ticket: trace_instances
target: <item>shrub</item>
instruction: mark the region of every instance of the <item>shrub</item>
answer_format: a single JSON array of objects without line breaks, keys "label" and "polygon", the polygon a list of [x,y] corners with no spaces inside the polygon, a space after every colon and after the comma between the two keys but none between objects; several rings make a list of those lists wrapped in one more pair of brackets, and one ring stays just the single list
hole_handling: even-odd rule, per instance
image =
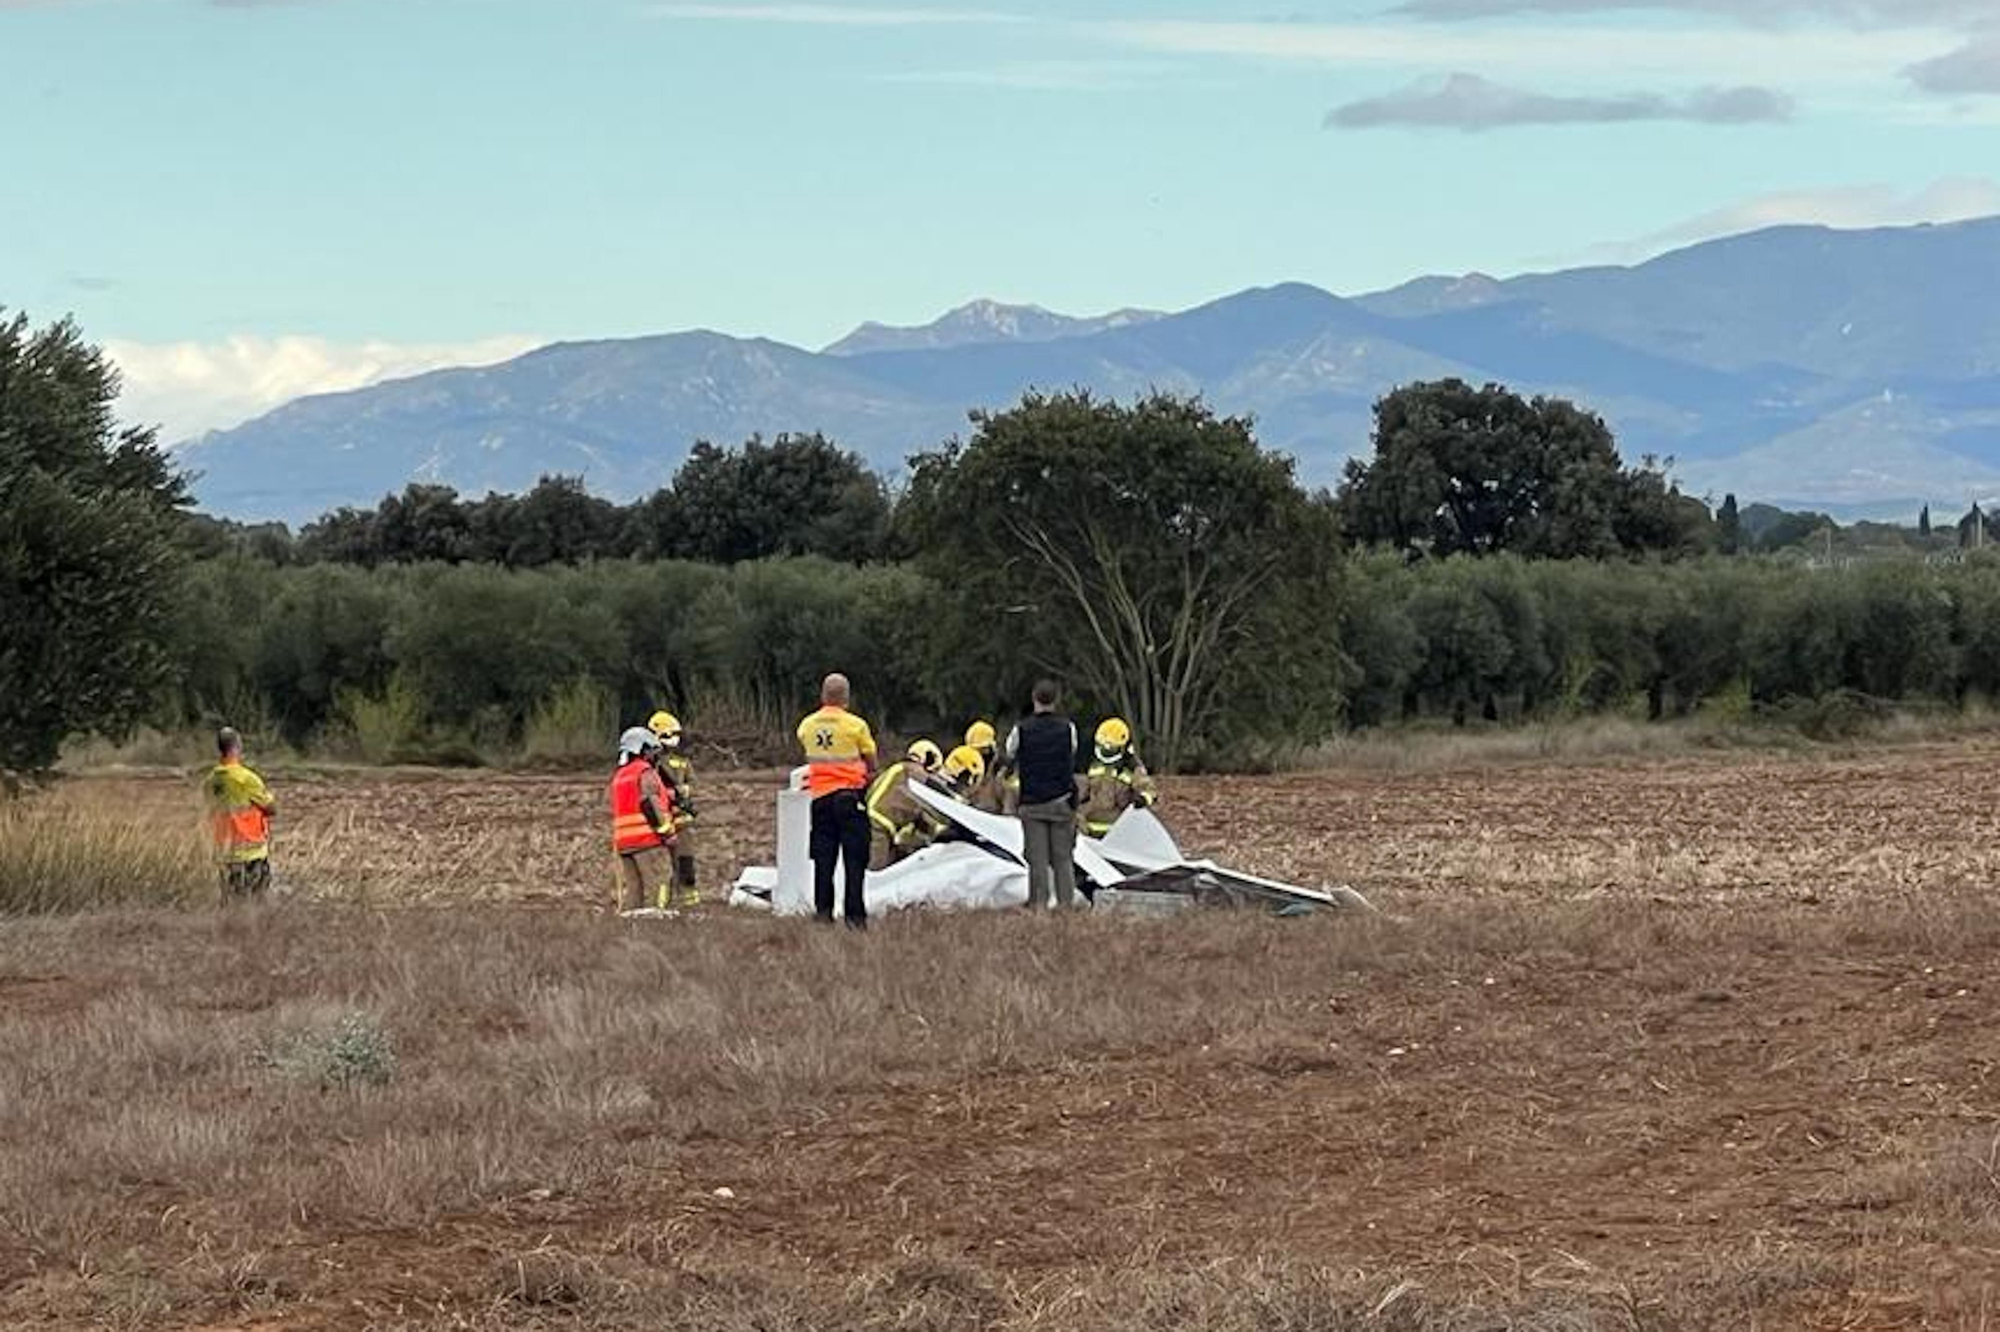
[{"label": "shrub", "polygon": [[405,758],[422,740],[426,712],[422,697],[406,678],[399,675],[379,694],[370,696],[357,689],[343,690],[340,696],[340,711],[360,755],[370,763],[383,764]]},{"label": "shrub", "polygon": [[607,757],[619,725],[614,700],[607,690],[587,679],[579,678],[568,683],[536,707],[528,719],[522,746],[523,757],[530,762],[567,764],[600,761]]},{"label": "shrub", "polygon": [[350,1012],[329,1026],[308,1028],[288,1035],[261,1053],[265,1065],[284,1075],[328,1088],[387,1084],[395,1074],[397,1059],[392,1038],[376,1019],[364,1013]]}]

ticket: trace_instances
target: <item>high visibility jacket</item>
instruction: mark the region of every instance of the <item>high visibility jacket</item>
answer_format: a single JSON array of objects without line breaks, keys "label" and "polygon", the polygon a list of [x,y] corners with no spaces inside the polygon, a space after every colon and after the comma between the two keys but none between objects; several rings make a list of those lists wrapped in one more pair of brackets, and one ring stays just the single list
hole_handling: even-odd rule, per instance
[{"label": "high visibility jacket", "polygon": [[841,707],[827,706],[803,719],[796,730],[808,767],[807,790],[815,798],[845,790],[865,791],[869,784],[869,771],[877,749],[868,723]]},{"label": "high visibility jacket", "polygon": [[1125,760],[1111,766],[1094,760],[1083,779],[1079,818],[1085,833],[1096,838],[1104,836],[1121,813],[1134,806],[1146,807],[1156,798],[1156,786],[1142,763],[1129,752]]},{"label": "high visibility jacket", "polygon": [[[991,813],[1000,813],[1006,810],[1009,794],[1009,776],[1003,772],[997,752],[987,757],[987,766],[981,779],[961,798],[975,809]],[[1018,793],[1018,782],[1014,782],[1014,790]]]},{"label": "high visibility jacket", "polygon": [[922,805],[909,791],[910,782],[923,780],[920,769],[905,760],[893,764],[878,775],[868,789],[865,805],[871,824],[888,838],[891,845],[900,849],[910,849],[927,843],[940,829],[927,806]]},{"label": "high visibility jacket", "polygon": [[666,751],[656,765],[656,769],[673,798],[676,822],[681,823],[694,818],[694,778],[691,759],[677,751]]},{"label": "high visibility jacket", "polygon": [[[611,780],[609,788],[614,849],[622,855],[671,845],[673,833],[673,804],[671,796],[650,763],[642,758],[634,758],[618,768]],[[646,805],[650,800],[658,820],[648,816]]]},{"label": "high visibility jacket", "polygon": [[204,781],[204,792],[209,814],[213,842],[219,859],[228,863],[249,863],[269,858],[269,818],[276,804],[261,777],[239,761],[226,761],[216,765]]}]

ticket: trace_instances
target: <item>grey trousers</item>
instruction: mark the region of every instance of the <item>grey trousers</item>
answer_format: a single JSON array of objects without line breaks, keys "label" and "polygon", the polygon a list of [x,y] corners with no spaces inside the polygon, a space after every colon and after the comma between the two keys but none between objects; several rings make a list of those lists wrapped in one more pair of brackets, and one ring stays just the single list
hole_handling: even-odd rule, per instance
[{"label": "grey trousers", "polygon": [[1061,800],[1021,805],[1018,812],[1024,835],[1024,847],[1029,879],[1029,909],[1043,909],[1049,904],[1052,879],[1056,903],[1065,908],[1073,906],[1076,893],[1073,854],[1076,836],[1075,811],[1069,800]]}]

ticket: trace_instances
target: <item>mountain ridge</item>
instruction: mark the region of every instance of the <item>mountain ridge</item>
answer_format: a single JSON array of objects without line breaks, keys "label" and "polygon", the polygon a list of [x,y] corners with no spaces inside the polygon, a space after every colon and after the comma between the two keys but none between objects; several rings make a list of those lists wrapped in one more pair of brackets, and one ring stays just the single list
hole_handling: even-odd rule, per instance
[{"label": "mountain ridge", "polygon": [[1366,448],[1373,401],[1396,383],[1447,375],[1573,398],[1610,421],[1627,456],[1674,456],[1697,493],[1735,490],[1746,502],[1781,480],[1790,499],[1862,504],[1933,493],[1941,503],[2000,476],[2000,217],[1938,226],[1860,230],[1786,226],[1710,241],[1630,266],[1603,265],[1510,277],[1435,274],[1347,298],[1297,280],[1250,288],[1178,312],[1122,311],[1082,320],[1031,306],[972,301],[915,330],[865,325],[821,351],[705,330],[551,344],[499,365],[451,369],[298,401],[185,446],[182,456],[204,472],[196,493],[220,513],[299,520],[338,503],[367,503],[415,478],[467,490],[525,488],[546,471],[579,474],[595,489],[624,499],[662,485],[693,442],[818,429],[885,468],[962,430],[969,410],[1005,407],[1026,390],[1081,387],[1122,397],[1157,389],[1202,393],[1221,411],[1254,415],[1264,442],[1297,455],[1307,480],[1331,482],[1345,457]]},{"label": "mountain ridge", "polygon": [[826,356],[846,356],[876,352],[936,349],[1001,341],[1051,341],[1084,336],[1165,317],[1163,312],[1127,307],[1096,316],[1068,316],[1034,304],[1009,304],[981,297],[949,310],[930,323],[908,327],[866,321],[837,341],[821,349]]}]

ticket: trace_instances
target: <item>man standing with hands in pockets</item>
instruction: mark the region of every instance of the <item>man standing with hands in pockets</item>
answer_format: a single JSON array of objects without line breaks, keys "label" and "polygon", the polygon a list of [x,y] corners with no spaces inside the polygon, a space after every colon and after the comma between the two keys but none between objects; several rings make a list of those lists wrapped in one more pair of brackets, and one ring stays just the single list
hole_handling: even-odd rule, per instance
[{"label": "man standing with hands in pockets", "polygon": [[810,853],[814,865],[816,914],[819,922],[831,924],[834,918],[836,865],[844,871],[844,918],[850,929],[866,929],[865,878],[870,853],[871,825],[862,800],[874,773],[876,746],[868,723],[848,711],[851,694],[848,678],[836,672],[823,680],[820,709],[802,720],[797,729],[808,771],[807,790],[811,797]]},{"label": "man standing with hands in pockets", "polygon": [[1029,879],[1029,910],[1041,910],[1048,906],[1052,881],[1056,901],[1064,910],[1073,906],[1076,892],[1074,863],[1077,735],[1074,724],[1056,711],[1059,695],[1056,683],[1044,679],[1033,688],[1033,714],[1019,723],[1008,736],[1005,749],[1006,762],[1019,780],[1018,816],[1021,820]]}]

